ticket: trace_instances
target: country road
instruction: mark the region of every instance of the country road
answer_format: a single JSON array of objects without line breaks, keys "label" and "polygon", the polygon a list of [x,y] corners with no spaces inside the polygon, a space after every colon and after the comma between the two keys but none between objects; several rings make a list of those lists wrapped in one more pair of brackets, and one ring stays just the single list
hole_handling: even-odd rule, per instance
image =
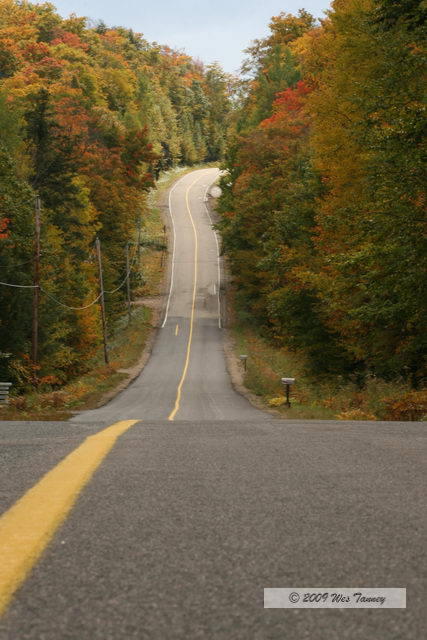
[{"label": "country road", "polygon": [[250,406],[248,402],[234,391],[226,374],[221,329],[220,289],[221,281],[217,241],[205,202],[209,189],[218,177],[219,171],[213,168],[193,172],[180,179],[170,192],[169,203],[172,237],[172,261],[169,294],[165,300],[164,318],[149,361],[142,374],[128,389],[103,408],[83,413],[73,420],[80,422],[105,421],[129,419],[160,420],[172,419],[177,420],[262,420],[268,416]]},{"label": "country road", "polygon": [[[139,378],[124,392],[99,410],[84,412],[67,422],[0,422],[0,612],[0,640],[313,640],[417,640],[427,636],[425,546],[426,517],[425,499],[426,423],[351,422],[278,420],[254,408],[233,390],[224,362],[219,291],[221,284],[217,243],[204,200],[219,171],[205,168],[184,176],[171,190],[169,203],[174,242],[171,251],[171,285],[165,303],[163,328],[159,329],[150,360]],[[407,609],[327,609],[263,609],[263,592],[265,587],[320,588],[407,588]]]}]

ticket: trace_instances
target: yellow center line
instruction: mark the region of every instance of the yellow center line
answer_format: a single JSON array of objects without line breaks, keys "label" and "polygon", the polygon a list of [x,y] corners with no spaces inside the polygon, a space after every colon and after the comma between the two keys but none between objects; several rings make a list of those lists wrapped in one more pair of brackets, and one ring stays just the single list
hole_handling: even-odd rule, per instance
[{"label": "yellow center line", "polygon": [[183,386],[187,373],[189,364],[193,334],[193,330],[195,311],[195,305],[197,289],[198,267],[198,237],[196,228],[189,204],[189,194],[190,190],[197,182],[205,177],[204,175],[199,177],[191,183],[187,189],[185,197],[187,210],[193,228],[195,244],[194,245],[194,278],[191,313],[190,320],[190,327],[187,347],[186,358],[183,371],[177,390],[177,394],[174,408],[168,417],[168,421],[173,421],[180,407],[181,396]]},{"label": "yellow center line", "polygon": [[175,335],[178,336],[179,332],[179,326],[177,323],[175,331]]},{"label": "yellow center line", "polygon": [[118,437],[134,425],[138,420],[128,420],[119,422],[89,437],[77,448],[48,473],[6,512],[0,517],[0,556],[1,560],[0,579],[0,615],[5,611],[14,593],[23,582],[70,511],[84,486],[88,483],[93,474],[114,445]]}]

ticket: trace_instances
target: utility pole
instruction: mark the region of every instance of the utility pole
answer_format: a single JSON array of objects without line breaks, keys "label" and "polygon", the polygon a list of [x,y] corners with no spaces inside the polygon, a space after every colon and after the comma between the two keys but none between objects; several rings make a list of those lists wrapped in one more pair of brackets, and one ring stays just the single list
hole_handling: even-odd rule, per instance
[{"label": "utility pole", "polygon": [[32,318],[32,346],[31,355],[33,363],[37,365],[38,357],[38,342],[39,320],[40,283],[40,237],[41,215],[41,202],[40,197],[37,196],[35,200],[35,225],[34,248],[34,267],[33,282],[34,286],[33,293]]},{"label": "utility pole", "polygon": [[142,277],[141,272],[141,244],[142,226],[141,217],[139,217],[138,220],[138,234],[137,241],[136,262],[136,267],[139,281],[141,281]]},{"label": "utility pole", "polygon": [[141,228],[142,224],[141,221],[141,217],[139,217],[138,220],[138,228],[137,247],[137,267],[139,271],[140,262],[141,246]]},{"label": "utility pole", "polygon": [[132,312],[131,311],[131,295],[130,274],[130,270],[129,247],[129,242],[127,242],[126,247],[126,262],[127,284],[127,299],[128,317],[128,321],[130,325]]},{"label": "utility pole", "polygon": [[167,243],[166,242],[166,225],[163,225],[163,246],[161,256],[161,265],[159,266],[163,267],[165,260],[165,256]]},{"label": "utility pole", "polygon": [[100,300],[101,314],[102,324],[103,338],[104,356],[105,364],[109,364],[108,349],[107,343],[106,326],[105,302],[104,297],[103,271],[102,268],[101,245],[99,238],[97,236],[95,243],[97,255],[99,276],[100,296],[101,294]]}]

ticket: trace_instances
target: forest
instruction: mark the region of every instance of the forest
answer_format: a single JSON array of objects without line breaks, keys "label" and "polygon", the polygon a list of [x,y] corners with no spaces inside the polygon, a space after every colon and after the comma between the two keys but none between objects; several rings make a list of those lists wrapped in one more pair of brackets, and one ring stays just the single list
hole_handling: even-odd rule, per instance
[{"label": "forest", "polygon": [[406,380],[414,389],[425,386],[427,371],[427,243],[425,173],[426,4],[417,0],[335,0],[325,18],[318,23],[305,9],[294,15],[283,13],[271,19],[269,36],[249,46],[237,106],[233,113],[223,186],[220,228],[235,283],[237,305],[261,335],[280,348],[285,346],[307,356],[311,373],[350,377],[362,386],[369,375],[388,380]]},{"label": "forest", "polygon": [[[161,172],[179,164],[185,165],[222,160],[225,152],[230,80],[217,64],[207,66],[178,51],[146,41],[143,36],[128,29],[97,24],[73,15],[63,20],[50,3],[36,4],[14,0],[0,0],[0,283],[0,380],[10,380],[16,390],[54,389],[85,372],[102,344],[102,324],[99,309],[99,282],[95,241],[100,239],[107,319],[110,329],[125,312],[126,250],[127,245],[131,267],[139,255],[139,241],[144,232],[148,194]],[[40,208],[40,239],[35,241],[35,202]],[[37,313],[37,339],[34,345],[34,305]]]},{"label": "forest", "polygon": [[[427,8],[420,0],[336,0],[320,22],[302,8],[296,16],[284,12],[271,19],[270,35],[249,45],[240,78],[229,77],[216,63],[207,66],[181,52],[145,40],[142,34],[73,15],[63,20],[52,5],[0,0],[0,379],[12,381],[17,389],[58,387],[85,372],[102,343],[96,241],[101,242],[107,315],[110,326],[125,314],[126,248],[132,265],[138,256],[147,213],[147,196],[161,174],[172,167],[208,162],[221,163],[223,171],[218,227],[233,280],[238,309],[268,342],[304,355],[313,374],[340,375],[363,383],[369,376],[406,381],[414,389],[424,388],[427,376],[427,236],[425,206],[425,51]],[[35,203],[40,202],[40,247],[35,246]],[[36,297],[39,333],[35,350],[33,330]]]}]

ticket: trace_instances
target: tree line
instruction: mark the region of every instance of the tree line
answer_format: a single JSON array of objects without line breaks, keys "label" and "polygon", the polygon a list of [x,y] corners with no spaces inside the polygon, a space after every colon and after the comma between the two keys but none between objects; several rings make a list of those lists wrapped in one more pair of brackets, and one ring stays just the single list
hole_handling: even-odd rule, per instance
[{"label": "tree line", "polygon": [[[15,0],[0,0],[0,281],[6,284],[0,286],[0,379],[10,380],[22,388],[30,384],[57,386],[86,371],[91,357],[99,350],[102,335],[99,308],[93,302],[99,295],[99,287],[95,239],[101,239],[103,251],[104,288],[113,292],[106,300],[108,317],[113,321],[125,312],[125,287],[116,291],[126,272],[125,247],[133,242],[132,262],[139,230],[143,232],[147,206],[147,194],[161,172],[176,165],[221,160],[224,156],[230,80],[217,64],[206,66],[181,52],[145,40],[142,35],[121,27],[110,28],[101,22],[94,24],[82,17],[61,18],[51,3],[37,4]],[[34,209],[37,196],[41,201],[39,340],[37,361],[31,356],[31,332],[35,259],[34,234]]]},{"label": "tree line", "polygon": [[389,380],[404,377],[415,386],[425,384],[427,369],[427,235],[425,205],[425,52],[427,13],[424,2],[417,0],[335,0],[320,24],[304,9],[296,15],[282,13],[271,20],[270,35],[249,47],[233,123],[222,188],[220,230],[236,286],[238,308],[275,344],[308,353],[311,371],[349,375],[361,382],[372,374]]}]

